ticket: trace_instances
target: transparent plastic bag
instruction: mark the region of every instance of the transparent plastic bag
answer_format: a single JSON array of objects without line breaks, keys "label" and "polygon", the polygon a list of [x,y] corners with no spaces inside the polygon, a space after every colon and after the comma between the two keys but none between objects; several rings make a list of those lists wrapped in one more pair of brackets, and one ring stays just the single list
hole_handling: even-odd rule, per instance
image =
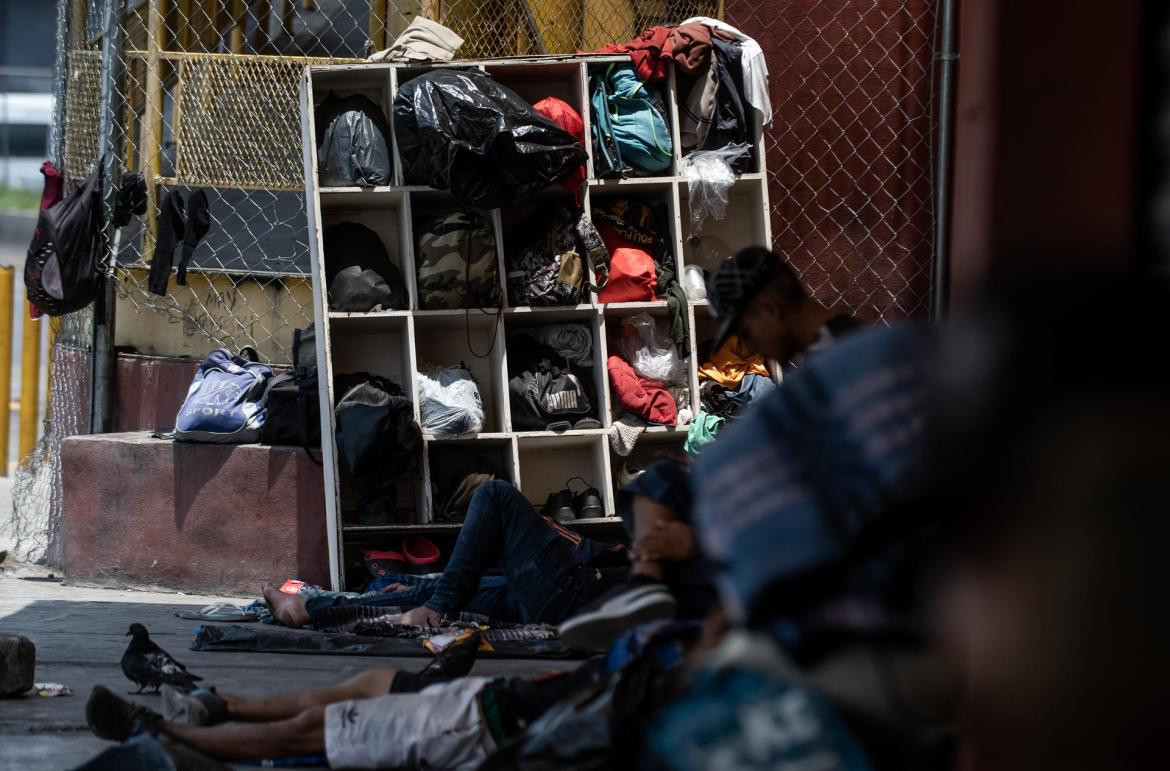
[{"label": "transparent plastic bag", "polygon": [[435,433],[453,435],[479,432],[483,429],[485,414],[477,383],[470,371],[460,365],[418,373],[417,379],[420,398],[420,414],[422,427]]},{"label": "transparent plastic bag", "polygon": [[622,330],[618,341],[619,353],[634,369],[639,376],[667,384],[685,384],[687,380],[686,364],[678,357],[676,349],[664,326],[647,313],[642,312],[621,320]]},{"label": "transparent plastic bag", "polygon": [[700,233],[707,217],[722,220],[726,215],[729,199],[728,191],[737,179],[732,165],[741,157],[750,152],[750,146],[746,144],[730,144],[721,148],[692,152],[684,158],[681,165],[688,184],[688,198],[692,233]]}]

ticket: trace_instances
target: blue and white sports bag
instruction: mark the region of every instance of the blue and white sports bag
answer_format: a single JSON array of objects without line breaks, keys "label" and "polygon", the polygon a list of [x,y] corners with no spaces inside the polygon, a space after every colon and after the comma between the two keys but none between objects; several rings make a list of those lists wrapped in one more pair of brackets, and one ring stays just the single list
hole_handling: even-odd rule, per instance
[{"label": "blue and white sports bag", "polygon": [[179,441],[226,443],[257,443],[266,415],[266,400],[269,382],[273,374],[268,366],[257,361],[258,355],[254,349],[246,347],[235,357],[227,349],[218,349],[210,353],[201,364],[176,419],[174,438]]}]

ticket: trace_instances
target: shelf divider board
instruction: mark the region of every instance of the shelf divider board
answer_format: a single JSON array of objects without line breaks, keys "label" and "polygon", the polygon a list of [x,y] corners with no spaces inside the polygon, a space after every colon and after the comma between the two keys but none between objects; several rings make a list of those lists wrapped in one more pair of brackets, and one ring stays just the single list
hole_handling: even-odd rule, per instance
[{"label": "shelf divider board", "polygon": [[393,166],[393,184],[397,186],[404,186],[404,174],[397,139],[395,135],[392,107],[397,94],[398,84],[398,69],[394,67],[388,67],[388,95],[386,113],[390,129],[391,151]]},{"label": "shelf divider board", "polygon": [[325,298],[324,262],[319,195],[315,194],[318,187],[318,164],[313,116],[315,108],[311,70],[306,69],[301,86],[301,102],[302,114],[309,117],[302,119],[302,139],[308,202],[306,206],[313,292],[317,363],[318,372],[324,375],[318,379],[322,445],[322,460],[325,494],[327,542],[329,557],[331,587],[336,590],[342,587],[342,534],[339,528],[341,517],[339,507],[340,491],[337,469],[333,405],[332,372],[328,304]]},{"label": "shelf divider board", "polygon": [[[677,178],[682,175],[681,163],[682,153],[680,133],[676,70],[673,58],[668,64],[666,86],[667,118],[672,141],[672,153],[671,174]],[[713,61],[710,66],[714,66]]]},{"label": "shelf divider board", "polygon": [[587,172],[587,180],[593,179],[595,173],[593,163],[592,140],[591,94],[589,86],[588,67],[583,60],[578,65],[578,78],[583,99],[581,103],[575,106],[580,112],[584,127],[585,145],[587,152],[586,168]]}]

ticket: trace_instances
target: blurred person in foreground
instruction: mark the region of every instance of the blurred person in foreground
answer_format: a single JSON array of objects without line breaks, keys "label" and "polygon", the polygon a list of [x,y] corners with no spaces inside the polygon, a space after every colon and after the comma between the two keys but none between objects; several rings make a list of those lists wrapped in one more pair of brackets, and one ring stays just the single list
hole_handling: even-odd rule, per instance
[{"label": "blurred person in foreground", "polygon": [[1167,438],[1170,434],[1170,362],[1167,357],[1169,291],[1161,281],[1074,274],[1006,287],[948,328],[940,346],[932,424],[938,436],[939,467],[926,505],[947,509],[951,522],[947,588],[938,606],[950,662],[967,683],[960,768],[969,771],[1150,768],[1165,765],[1165,691],[1170,682],[1170,628],[1163,614],[1165,587],[1170,584]]},{"label": "blurred person in foreground", "polygon": [[806,360],[785,378],[784,384],[703,452],[695,466],[696,526],[700,548],[713,565],[721,601],[731,627],[696,673],[686,697],[665,709],[649,740],[657,764],[669,769],[774,768],[787,763],[849,770],[946,768],[955,691],[930,649],[921,579],[929,556],[933,514],[911,506],[921,490],[927,453],[924,427],[926,334],[918,325],[907,325],[858,331]]}]

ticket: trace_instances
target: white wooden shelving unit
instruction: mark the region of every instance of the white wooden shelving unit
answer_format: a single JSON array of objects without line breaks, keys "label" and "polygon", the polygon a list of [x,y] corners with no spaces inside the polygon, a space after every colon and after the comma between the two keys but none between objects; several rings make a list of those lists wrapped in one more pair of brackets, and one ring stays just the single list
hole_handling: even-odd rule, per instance
[{"label": "white wooden shelving unit", "polygon": [[[418,310],[414,226],[422,215],[459,205],[448,192],[404,184],[397,144],[392,147],[394,185],[375,188],[323,188],[318,185],[314,109],[329,92],[366,95],[383,108],[388,118],[397,86],[433,68],[478,67],[531,103],[552,95],[565,100],[581,114],[590,137],[588,78],[591,69],[629,60],[625,56],[577,55],[452,62],[431,65],[375,64],[307,66],[301,89],[305,174],[319,371],[328,537],[333,588],[343,588],[343,567],[355,558],[357,545],[392,545],[405,534],[455,535],[460,525],[433,521],[430,478],[446,449],[467,442],[500,458],[512,481],[538,507],[572,477],[583,477],[600,491],[607,517],[573,522],[569,526],[592,531],[621,530],[614,512],[615,477],[622,458],[611,452],[609,435],[616,408],[605,367],[610,333],[621,318],[642,311],[665,318],[666,301],[601,305],[593,295],[588,304],[550,308],[508,307],[506,287],[500,286],[504,308],[445,311]],[[413,399],[416,420],[420,416],[415,376],[426,362],[446,366],[463,361],[476,376],[487,415],[483,433],[452,438],[424,433],[423,465],[417,474],[404,474],[399,483],[399,514],[411,524],[364,526],[347,524],[345,515],[352,507],[334,443],[334,374],[364,370],[391,378]],[[547,323],[572,321],[587,325],[593,331],[598,414],[604,428],[560,433],[513,431],[509,406],[506,336]],[[377,232],[407,285],[412,310],[370,313],[330,312],[324,279],[323,228],[344,221],[359,222]],[[673,70],[664,85],[675,156],[667,176],[606,180],[595,179],[591,156],[582,201],[587,214],[596,201],[613,196],[663,201],[667,208],[671,247],[681,281],[685,265],[700,261],[700,250],[689,240],[688,187],[680,172],[678,101]],[[717,238],[732,252],[750,244],[771,244],[768,198],[759,123],[755,127],[755,167],[735,182],[726,220],[706,220],[702,235]],[[688,304],[687,314],[691,332],[690,382],[693,411],[698,412],[697,346],[715,336],[706,301]],[[495,231],[501,280],[504,275],[509,228],[535,207],[534,202],[483,212]],[[685,439],[686,427],[647,430],[631,459],[644,462],[661,449],[680,449]],[[558,186],[547,189],[543,198],[571,200],[571,193]],[[492,349],[488,358],[477,358],[469,347],[476,352]]]}]

